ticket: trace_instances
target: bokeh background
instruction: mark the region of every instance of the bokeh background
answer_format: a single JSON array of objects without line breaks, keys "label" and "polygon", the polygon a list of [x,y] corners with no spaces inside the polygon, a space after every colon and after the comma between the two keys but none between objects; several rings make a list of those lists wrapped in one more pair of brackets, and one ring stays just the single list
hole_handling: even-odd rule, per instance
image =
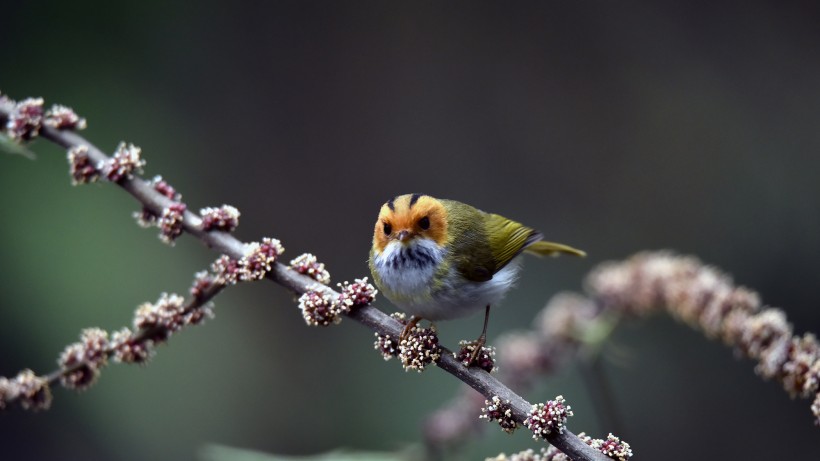
[{"label": "bokeh background", "polygon": [[[230,203],[242,210],[238,238],[280,237],[291,257],[310,250],[328,265],[335,283],[367,274],[366,257],[377,208],[390,196],[415,191],[462,200],[539,228],[550,238],[588,250],[588,259],[528,260],[518,288],[494,314],[489,335],[526,327],[551,295],[562,290],[580,290],[584,274],[598,263],[648,249],[670,249],[697,256],[730,272],[737,282],[759,290],[765,303],[785,309],[797,332],[820,331],[817,288],[820,251],[820,8],[815,2],[472,2],[204,2],[14,2],[4,5],[0,33],[0,90],[17,99],[33,95],[71,106],[88,119],[87,137],[109,152],[123,139],[143,147],[147,176],[161,174],[181,191],[190,208]],[[272,283],[259,283],[231,288],[217,298],[217,319],[176,336],[147,367],[109,366],[96,386],[82,395],[56,388],[52,410],[37,415],[17,410],[0,413],[0,459],[196,460],[205,445],[218,444],[282,454],[311,454],[340,447],[388,451],[420,442],[423,418],[454,396],[460,384],[443,372],[404,373],[395,361],[385,363],[372,348],[372,333],[351,321],[329,329],[306,328],[290,294]],[[193,275],[218,256],[187,236],[171,249],[133,222],[134,200],[112,185],[70,186],[63,151],[41,140],[32,145],[38,159],[0,155],[0,375],[11,376],[24,367],[50,372],[61,349],[89,325],[112,330],[130,323],[133,307],[164,292],[185,292]],[[624,424],[618,430],[642,459],[820,459],[820,429],[813,426],[808,400],[791,400],[782,389],[753,375],[753,364],[662,314],[620,327],[608,347],[626,352],[630,360],[603,364]],[[575,408],[571,429],[606,436],[577,367],[570,365],[524,396],[538,402],[562,393]],[[470,460],[539,445],[523,430],[510,437],[490,425],[457,456]],[[481,318],[439,324],[445,345],[477,335]]]}]

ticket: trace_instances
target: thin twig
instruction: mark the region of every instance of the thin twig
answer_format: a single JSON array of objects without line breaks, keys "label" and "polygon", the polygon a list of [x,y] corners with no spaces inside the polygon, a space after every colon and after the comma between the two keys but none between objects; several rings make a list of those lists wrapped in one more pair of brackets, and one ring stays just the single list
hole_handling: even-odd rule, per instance
[{"label": "thin twig", "polygon": [[[204,306],[225,288],[225,284],[213,284],[205,290],[198,296],[192,296],[182,309],[181,314],[188,314]],[[48,384],[53,384],[62,378],[78,371],[89,365],[88,361],[81,361],[71,366],[57,369],[50,373],[44,376],[44,378]],[[159,336],[168,334],[167,329],[162,326],[154,326],[154,327],[143,329],[132,336],[131,342],[137,344],[142,344]],[[104,352],[109,359],[116,354],[117,348],[117,344],[111,344]],[[7,403],[12,401],[15,399],[7,399]]]}]

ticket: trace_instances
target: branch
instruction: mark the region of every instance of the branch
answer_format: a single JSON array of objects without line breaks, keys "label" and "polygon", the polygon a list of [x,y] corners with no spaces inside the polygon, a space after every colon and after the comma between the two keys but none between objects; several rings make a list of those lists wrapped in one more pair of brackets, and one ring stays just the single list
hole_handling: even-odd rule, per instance
[{"label": "branch", "polygon": [[[151,183],[133,175],[132,170],[110,167],[107,177],[128,192],[153,216],[163,216],[171,211],[175,212],[175,225],[197,238],[210,248],[237,260],[247,257],[248,246],[227,232],[207,230],[203,227],[203,219],[178,202],[156,190]],[[11,137],[20,140],[28,140],[38,135],[69,150],[81,149],[93,165],[112,165],[112,159],[84,138],[58,123],[43,123],[42,100],[26,100],[16,105],[7,99],[0,97],[0,124],[6,126]],[[513,418],[523,425],[533,406],[502,383],[484,371],[465,367],[454,358],[451,351],[442,348],[441,357],[437,364],[441,368],[478,391],[490,400],[495,396],[509,401]],[[269,270],[264,273],[264,277],[281,285],[297,294],[317,293],[338,299],[341,294],[307,276],[297,273],[281,263],[268,261]],[[570,431],[551,431],[544,436],[549,442],[574,460],[605,460],[609,459]],[[399,321],[370,306],[363,306],[349,312],[347,316],[375,331],[380,335],[394,338],[399,337],[402,326]],[[137,170],[145,163],[138,158],[139,148],[121,145],[120,150]],[[178,234],[165,235],[171,240]]]}]

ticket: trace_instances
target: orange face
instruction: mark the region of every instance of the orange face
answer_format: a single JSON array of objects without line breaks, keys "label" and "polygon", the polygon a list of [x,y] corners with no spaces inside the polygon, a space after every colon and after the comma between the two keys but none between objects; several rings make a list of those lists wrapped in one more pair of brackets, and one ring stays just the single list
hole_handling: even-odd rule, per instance
[{"label": "orange face", "polygon": [[374,230],[373,247],[378,252],[382,252],[387,244],[392,241],[409,242],[416,238],[426,238],[435,242],[439,245],[444,245],[447,237],[447,212],[442,203],[433,197],[421,194],[408,194],[395,197],[382,206]]}]

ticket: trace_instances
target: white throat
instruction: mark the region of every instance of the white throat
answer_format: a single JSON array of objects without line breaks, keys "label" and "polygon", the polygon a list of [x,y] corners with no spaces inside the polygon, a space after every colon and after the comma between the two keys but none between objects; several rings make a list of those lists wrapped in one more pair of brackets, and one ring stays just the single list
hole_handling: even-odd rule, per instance
[{"label": "white throat", "polygon": [[376,255],[374,259],[374,265],[386,289],[401,297],[415,297],[423,293],[429,293],[435,272],[445,256],[446,250],[430,239],[420,238],[407,245],[397,241],[393,241],[387,244],[381,254]]}]

